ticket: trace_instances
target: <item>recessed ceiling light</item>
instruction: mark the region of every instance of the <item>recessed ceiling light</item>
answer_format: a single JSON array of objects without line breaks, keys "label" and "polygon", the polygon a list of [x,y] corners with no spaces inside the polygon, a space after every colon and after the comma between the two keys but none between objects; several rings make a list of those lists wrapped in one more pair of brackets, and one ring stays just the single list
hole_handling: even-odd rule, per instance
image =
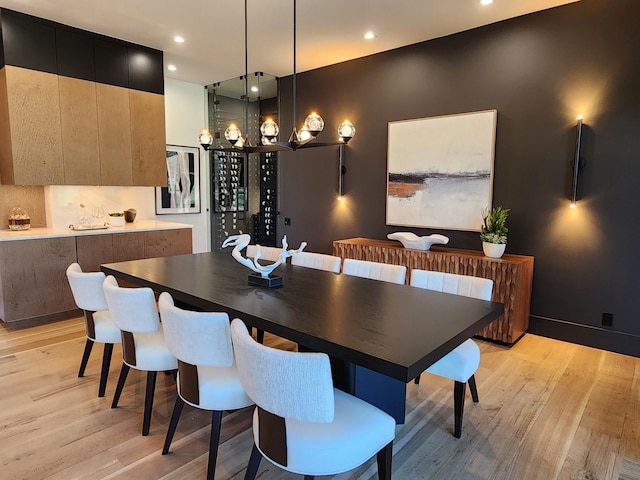
[{"label": "recessed ceiling light", "polygon": [[252,86],[251,89],[252,92],[258,92],[259,90],[260,89],[256,86]]},{"label": "recessed ceiling light", "polygon": [[181,36],[177,35],[174,37],[174,41],[177,43],[184,43],[185,39]]},{"label": "recessed ceiling light", "polygon": [[369,31],[364,34],[364,38],[368,40],[374,39],[376,35],[371,31]]},{"label": "recessed ceiling light", "polygon": [[171,71],[176,71],[177,69],[178,68],[174,65],[172,64],[168,64],[170,65],[167,65],[167,69]]},{"label": "recessed ceiling light", "polygon": [[483,5],[489,5],[493,3],[493,0],[482,0],[479,2]]}]

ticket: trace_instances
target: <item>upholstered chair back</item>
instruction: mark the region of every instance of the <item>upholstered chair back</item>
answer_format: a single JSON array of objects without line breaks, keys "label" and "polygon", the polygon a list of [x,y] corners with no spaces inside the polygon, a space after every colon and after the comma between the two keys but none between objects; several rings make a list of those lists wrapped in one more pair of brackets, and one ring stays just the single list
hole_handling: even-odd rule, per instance
[{"label": "upholstered chair back", "polygon": [[292,254],[291,264],[316,269],[334,272],[335,273],[339,273],[341,268],[341,258],[335,256],[310,252],[303,252]]},{"label": "upholstered chair back", "polygon": [[[282,249],[280,248],[264,246],[260,246],[261,252],[260,260],[275,262],[279,260]],[[248,245],[246,249],[246,256],[248,257],[255,258],[257,251],[257,245]]]},{"label": "upholstered chair back", "polygon": [[238,370],[243,387],[249,396],[260,408],[280,417],[305,422],[331,422],[334,417],[334,394],[329,359],[325,353],[302,353],[279,350],[261,345],[250,336],[244,323],[239,319],[234,319],[231,324],[231,331]]},{"label": "upholstered chair back", "polygon": [[413,269],[411,273],[410,285],[426,289],[465,296],[485,300],[491,300],[493,285],[493,280],[471,276],[439,272]]},{"label": "upholstered chair back", "polygon": [[94,312],[108,309],[108,307],[103,288],[103,282],[106,276],[101,272],[83,272],[78,263],[73,263],[67,268],[66,273],[76,305],[82,310]]},{"label": "upholstered chair back", "polygon": [[160,295],[158,303],[165,336],[165,340],[170,351],[179,360],[194,365],[203,365],[215,367],[230,367],[233,363],[233,352],[231,340],[229,318],[226,313],[188,311],[176,307],[170,294],[165,292]]},{"label": "upholstered chair back", "polygon": [[404,284],[406,276],[406,266],[395,265],[352,259],[345,259],[343,263],[342,273],[349,275],[378,280],[399,284]]},{"label": "upholstered chair back", "polygon": [[156,309],[155,298],[153,292],[150,288],[124,288],[119,286],[116,279],[111,275],[106,277],[103,283],[104,291],[112,320],[122,331],[134,333],[149,333],[158,332],[160,328],[159,323],[159,316]]}]

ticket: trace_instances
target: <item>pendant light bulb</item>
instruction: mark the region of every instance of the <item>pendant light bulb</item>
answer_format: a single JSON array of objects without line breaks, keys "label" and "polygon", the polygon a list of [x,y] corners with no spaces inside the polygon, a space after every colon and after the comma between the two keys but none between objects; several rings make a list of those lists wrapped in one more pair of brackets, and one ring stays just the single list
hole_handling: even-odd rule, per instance
[{"label": "pendant light bulb", "polygon": [[231,124],[225,131],[224,135],[226,140],[230,142],[234,147],[240,138],[241,139],[242,134],[240,129],[234,124]]},{"label": "pendant light bulb", "polygon": [[279,133],[279,128],[276,122],[272,118],[268,118],[261,124],[260,131],[263,137],[267,139],[270,143],[276,138]]},{"label": "pendant light bulb", "polygon": [[304,127],[310,132],[311,136],[316,137],[324,128],[324,121],[321,116],[314,112],[313,112],[308,116],[307,116],[304,122]]},{"label": "pendant light bulb", "polygon": [[198,137],[198,141],[202,147],[207,151],[212,144],[213,142],[213,137],[207,129],[204,129],[200,134]]},{"label": "pendant light bulb", "polygon": [[340,124],[338,128],[338,133],[340,140],[346,144],[349,140],[355,136],[356,130],[353,124],[350,121],[346,120]]}]

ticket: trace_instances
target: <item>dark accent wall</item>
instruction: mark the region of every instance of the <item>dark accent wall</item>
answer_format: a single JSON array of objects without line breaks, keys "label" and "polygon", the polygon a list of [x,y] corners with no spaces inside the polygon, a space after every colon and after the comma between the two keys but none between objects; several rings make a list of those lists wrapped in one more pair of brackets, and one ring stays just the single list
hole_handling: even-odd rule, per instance
[{"label": "dark accent wall", "polygon": [[[315,109],[323,115],[326,126],[318,141],[334,141],[336,126],[346,117],[356,125],[357,135],[346,148],[345,200],[337,201],[337,147],[281,153],[279,233],[288,235],[289,246],[308,241],[310,251],[330,252],[333,239],[356,237],[385,238],[388,232],[408,230],[421,235],[440,233],[450,236],[450,247],[481,249],[477,232],[439,231],[385,225],[387,122],[491,109],[498,111],[493,204],[510,208],[508,253],[533,255],[535,262],[531,316],[534,331],[539,318],[547,326],[538,330],[552,332],[547,323],[555,322],[556,336],[640,356],[640,344],[628,348],[616,338],[640,333],[640,300],[637,270],[640,265],[640,234],[638,182],[640,175],[640,48],[640,3],[636,0],[583,0],[579,2],[384,53],[298,74],[298,119]],[[585,132],[582,198],[575,210],[568,207],[570,163],[575,147],[575,121],[578,114],[584,115]],[[291,76],[281,81],[281,131],[287,136],[291,127]],[[601,330],[602,312],[614,313],[613,327]],[[590,335],[572,334],[588,327]],[[284,226],[284,217],[291,218],[291,226]]]}]

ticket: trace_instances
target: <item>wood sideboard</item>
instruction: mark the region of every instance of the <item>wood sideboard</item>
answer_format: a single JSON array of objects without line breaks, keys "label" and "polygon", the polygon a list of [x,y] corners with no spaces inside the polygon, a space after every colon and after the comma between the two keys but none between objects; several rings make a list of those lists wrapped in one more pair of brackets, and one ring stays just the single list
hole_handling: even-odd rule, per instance
[{"label": "wood sideboard", "polygon": [[494,282],[492,300],[504,304],[504,314],[479,332],[478,336],[510,344],[518,340],[528,328],[533,274],[534,257],[529,256],[505,254],[499,259],[487,257],[480,251],[458,249],[435,246],[427,251],[404,248],[401,243],[396,241],[361,238],[353,238],[333,241],[333,254],[343,259],[348,258],[407,266],[407,284],[412,268],[475,276],[490,279]]}]

